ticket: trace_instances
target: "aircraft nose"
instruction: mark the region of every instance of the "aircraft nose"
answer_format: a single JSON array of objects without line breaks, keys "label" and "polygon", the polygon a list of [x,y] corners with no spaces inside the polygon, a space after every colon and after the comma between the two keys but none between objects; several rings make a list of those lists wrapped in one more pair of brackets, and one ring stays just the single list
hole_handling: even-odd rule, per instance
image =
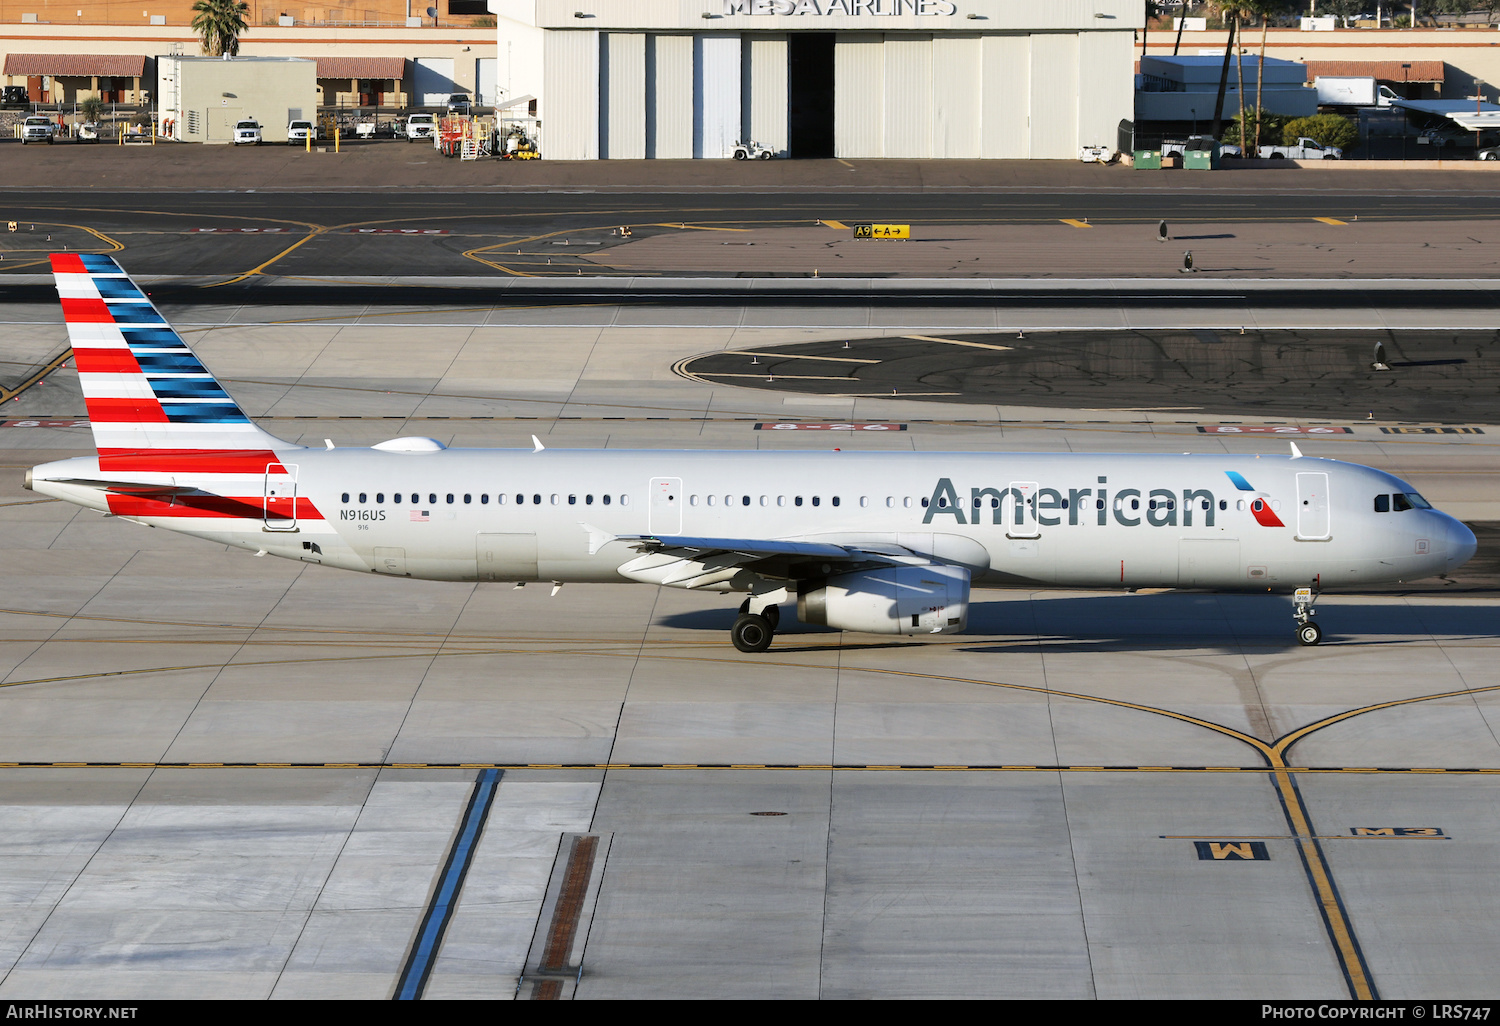
[{"label": "aircraft nose", "polygon": [[1467,526],[1457,519],[1449,518],[1446,546],[1448,569],[1452,570],[1462,565],[1475,555],[1477,548],[1477,540],[1473,532]]}]

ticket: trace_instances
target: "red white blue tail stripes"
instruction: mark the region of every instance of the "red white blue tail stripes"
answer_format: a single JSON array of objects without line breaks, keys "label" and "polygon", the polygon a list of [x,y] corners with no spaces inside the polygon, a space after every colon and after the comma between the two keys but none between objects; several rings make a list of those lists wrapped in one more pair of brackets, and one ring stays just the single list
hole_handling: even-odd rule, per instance
[{"label": "red white blue tail stripes", "polygon": [[185,455],[207,451],[256,450],[268,453],[273,448],[295,448],[256,427],[122,269],[109,256],[84,254],[52,254],[51,261],[91,425],[101,458],[166,450]]}]

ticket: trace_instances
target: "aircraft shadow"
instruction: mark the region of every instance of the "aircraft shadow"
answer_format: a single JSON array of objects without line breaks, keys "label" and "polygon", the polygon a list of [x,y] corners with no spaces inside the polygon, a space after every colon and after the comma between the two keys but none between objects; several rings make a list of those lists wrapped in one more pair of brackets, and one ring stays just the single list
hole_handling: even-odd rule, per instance
[{"label": "aircraft shadow", "polygon": [[[1114,594],[1034,599],[1024,596],[971,603],[966,634],[976,642],[969,651],[1007,651],[1040,638],[1049,652],[1146,651],[1200,649],[1206,646],[1296,648],[1291,599],[1280,595],[1173,592],[1160,594]],[[1414,597],[1398,603],[1379,603],[1330,595],[1319,602],[1317,619],[1324,632],[1323,646],[1346,644],[1368,645],[1403,644],[1427,639],[1489,639],[1500,637],[1500,619],[1493,605],[1425,601]],[[673,614],[657,619],[657,625],[678,629],[727,632],[737,614],[736,605],[718,609]],[[801,624],[795,618],[795,606],[784,605],[778,637],[838,633],[831,628]],[[922,636],[897,642],[877,642],[878,635],[849,634],[856,646],[845,643],[837,647],[879,648],[908,644]],[[1010,639],[988,644],[985,638]]]}]

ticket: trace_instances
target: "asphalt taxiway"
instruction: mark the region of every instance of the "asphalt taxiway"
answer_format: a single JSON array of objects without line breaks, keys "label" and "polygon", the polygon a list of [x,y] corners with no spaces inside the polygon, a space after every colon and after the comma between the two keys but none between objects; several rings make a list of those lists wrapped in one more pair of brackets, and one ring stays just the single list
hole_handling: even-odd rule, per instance
[{"label": "asphalt taxiway", "polygon": [[[1500,514],[1494,420],[1434,419],[1176,409],[1187,402],[1113,402],[1094,408],[803,393],[680,373],[685,361],[866,341],[1040,324],[1102,329],[1238,325],[1247,308],[970,310],[770,304],[384,307],[378,304],[261,306],[230,297],[163,308],[243,406],[288,440],[354,446],[415,433],[456,445],[682,448],[853,447],[913,450],[1285,452],[1288,436],[1309,453],[1387,467],[1481,530],[1481,557],[1446,580],[1322,599],[1323,646],[1297,647],[1285,597],[1019,591],[978,594],[968,634],[929,643],[788,627],[764,656],[739,655],[726,641],[734,604],[717,596],[632,585],[548,588],[399,581],[256,557],[41,500],[19,484],[25,466],[91,450],[75,375],[57,357],[65,335],[50,304],[8,303],[0,327],[8,401],[0,418],[0,869],[0,997],[389,997],[415,987],[424,997],[1073,997],[1436,998],[1489,993],[1500,936],[1500,899],[1488,882],[1500,836],[1495,530]],[[1353,315],[1310,303],[1251,321],[1252,328],[1399,326],[1440,312],[1369,306]],[[1439,327],[1491,332],[1482,313],[1452,309]]]}]

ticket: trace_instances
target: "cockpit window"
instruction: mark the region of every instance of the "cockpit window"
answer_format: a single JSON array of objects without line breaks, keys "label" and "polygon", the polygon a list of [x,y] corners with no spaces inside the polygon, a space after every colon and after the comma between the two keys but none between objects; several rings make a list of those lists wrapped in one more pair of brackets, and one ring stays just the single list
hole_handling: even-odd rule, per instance
[{"label": "cockpit window", "polygon": [[1404,493],[1406,499],[1413,507],[1421,509],[1430,509],[1434,507],[1418,493]]},{"label": "cockpit window", "polygon": [[1414,508],[1408,500],[1406,495],[1402,493],[1396,493],[1392,496],[1395,511],[1406,511]]},{"label": "cockpit window", "polygon": [[1385,494],[1374,496],[1374,511],[1378,513],[1385,513],[1390,511],[1390,496]]}]

